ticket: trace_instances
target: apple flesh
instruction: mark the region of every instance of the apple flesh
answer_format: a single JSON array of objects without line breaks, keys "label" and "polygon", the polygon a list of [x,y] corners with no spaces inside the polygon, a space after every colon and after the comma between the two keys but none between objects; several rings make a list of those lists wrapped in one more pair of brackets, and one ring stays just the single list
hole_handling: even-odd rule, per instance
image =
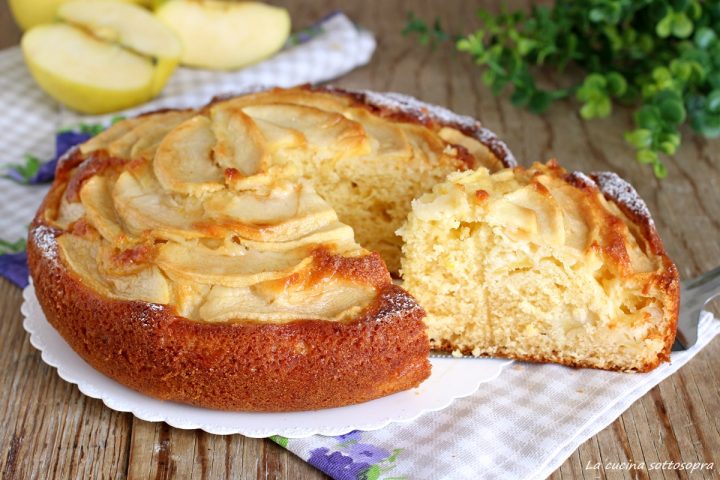
[{"label": "apple flesh", "polygon": [[289,14],[286,9],[257,2],[231,2],[215,0],[170,0],[160,6],[156,11],[158,18],[175,31],[180,38],[183,46],[182,64],[195,67],[223,70],[233,70],[263,60],[280,50],[289,36],[291,23]]},{"label": "apple flesh", "polygon": [[[11,12],[17,23],[22,30],[27,30],[37,25],[45,23],[50,23],[55,20],[58,7],[69,0],[8,0]],[[138,4],[148,6],[150,0],[119,0]]]},{"label": "apple flesh", "polygon": [[21,42],[23,53],[30,71],[38,84],[54,98],[69,107],[84,113],[96,114],[116,111],[145,102],[160,92],[177,65],[181,54],[181,45],[176,36],[150,13],[134,5],[112,1],[76,0],[59,7],[57,15],[61,22],[34,27],[24,34]]}]

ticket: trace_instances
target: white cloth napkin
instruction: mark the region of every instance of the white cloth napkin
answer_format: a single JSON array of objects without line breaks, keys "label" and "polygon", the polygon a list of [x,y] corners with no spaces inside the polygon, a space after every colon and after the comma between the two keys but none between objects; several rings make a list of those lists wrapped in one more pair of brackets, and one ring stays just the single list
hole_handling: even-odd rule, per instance
[{"label": "white cloth napkin", "polygon": [[[516,363],[505,369],[498,379],[483,385],[475,395],[456,401],[444,411],[427,414],[409,424],[395,424],[375,432],[352,432],[341,437],[315,436],[303,439],[273,438],[279,443],[336,479],[500,479],[542,479],[556,469],[584,441],[608,425],[637,399],[687,362],[720,331],[720,323],[706,313],[701,326],[698,344],[691,350],[673,354],[672,361],[647,374],[626,374],[587,370],[576,370],[554,365],[535,365]],[[320,33],[306,43],[287,49],[263,63],[230,74],[179,68],[159,99],[123,113],[128,115],[164,107],[198,106],[217,94],[233,92],[249,85],[273,85],[286,86],[332,79],[368,62],[375,48],[375,41],[370,33],[358,29],[343,14],[335,14],[318,23]],[[27,152],[41,158],[50,158],[53,152],[55,132],[61,127],[73,126],[79,122],[107,123],[111,116],[88,117],[75,114],[61,107],[36,87],[26,68],[18,47],[0,51],[0,105],[4,106],[0,120],[0,163],[19,163]],[[23,186],[0,178],[0,238],[12,241],[26,236],[26,227],[47,190],[46,186]]]}]

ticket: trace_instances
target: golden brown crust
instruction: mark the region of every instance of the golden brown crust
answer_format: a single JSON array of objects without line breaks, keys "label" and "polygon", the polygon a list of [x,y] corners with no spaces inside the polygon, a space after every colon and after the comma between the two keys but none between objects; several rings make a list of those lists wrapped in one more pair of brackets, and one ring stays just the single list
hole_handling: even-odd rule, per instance
[{"label": "golden brown crust", "polygon": [[108,299],[87,287],[59,258],[55,236],[62,233],[36,218],[31,227],[28,245],[28,260],[38,299],[49,321],[80,356],[96,369],[121,383],[153,397],[224,410],[269,411],[309,410],[358,403],[414,387],[429,376],[428,343],[422,320],[424,312],[404,290],[388,283],[369,307],[352,322],[304,320],[283,324],[214,324],[189,320],[174,314],[172,308],[156,304]]},{"label": "golden brown crust", "polygon": [[666,346],[661,354],[662,360],[668,360],[675,337],[680,303],[679,298],[680,292],[679,273],[675,265],[668,256],[648,209],[633,187],[616,174],[612,172],[592,172],[591,176],[606,199],[616,204],[626,217],[632,222],[639,227],[650,251],[662,261],[664,267],[659,275],[655,276],[653,280],[657,290],[665,297],[663,302],[670,317],[671,323],[664,336]]},{"label": "golden brown crust", "polygon": [[659,353],[657,362],[648,365],[638,371],[649,371],[658,366],[660,362],[669,361],[672,348],[676,334],[680,303],[680,286],[679,273],[676,266],[668,256],[650,213],[644,202],[634,188],[626,181],[613,172],[594,172],[589,175],[595,183],[596,188],[608,201],[613,202],[632,223],[639,227],[651,253],[662,261],[663,267],[653,280],[657,292],[662,295],[665,314],[669,321],[667,329],[663,332],[664,344],[663,350]]}]

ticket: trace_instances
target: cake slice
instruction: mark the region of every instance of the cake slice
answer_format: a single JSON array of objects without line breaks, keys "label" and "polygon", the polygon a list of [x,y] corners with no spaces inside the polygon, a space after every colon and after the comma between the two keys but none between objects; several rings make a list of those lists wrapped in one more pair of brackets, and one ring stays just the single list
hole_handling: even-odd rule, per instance
[{"label": "cake slice", "polygon": [[456,173],[414,202],[407,222],[398,233],[404,238],[402,269],[404,285],[427,311],[426,323],[433,348],[467,355],[508,357],[528,361],[555,362],[573,366],[628,371],[649,371],[668,358],[675,336],[679,299],[678,271],[663,248],[646,205],[629,184],[613,173],[582,174],[569,173],[552,161],[546,165],[536,164],[529,168],[504,169],[492,174],[486,168]]}]

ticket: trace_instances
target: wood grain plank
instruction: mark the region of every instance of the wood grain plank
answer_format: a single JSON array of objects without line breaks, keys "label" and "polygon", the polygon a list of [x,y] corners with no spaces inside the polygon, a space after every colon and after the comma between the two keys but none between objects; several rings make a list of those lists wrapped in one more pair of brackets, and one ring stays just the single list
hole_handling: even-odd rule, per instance
[{"label": "wood grain plank", "polygon": [[4,48],[8,46],[14,45],[19,42],[21,33],[18,27],[15,23],[12,17],[9,9],[8,2],[1,2],[0,9],[0,48]]},{"label": "wood grain plank", "polygon": [[0,284],[0,337],[2,344],[0,351],[0,364],[3,370],[2,385],[4,400],[0,407],[0,468],[3,478],[13,479],[38,478],[125,478],[124,462],[116,460],[126,458],[132,416],[106,409],[101,401],[84,396],[72,385],[59,378],[55,370],[42,362],[38,353],[30,344],[21,325],[22,319],[19,311],[21,300],[20,291],[3,279]]}]

